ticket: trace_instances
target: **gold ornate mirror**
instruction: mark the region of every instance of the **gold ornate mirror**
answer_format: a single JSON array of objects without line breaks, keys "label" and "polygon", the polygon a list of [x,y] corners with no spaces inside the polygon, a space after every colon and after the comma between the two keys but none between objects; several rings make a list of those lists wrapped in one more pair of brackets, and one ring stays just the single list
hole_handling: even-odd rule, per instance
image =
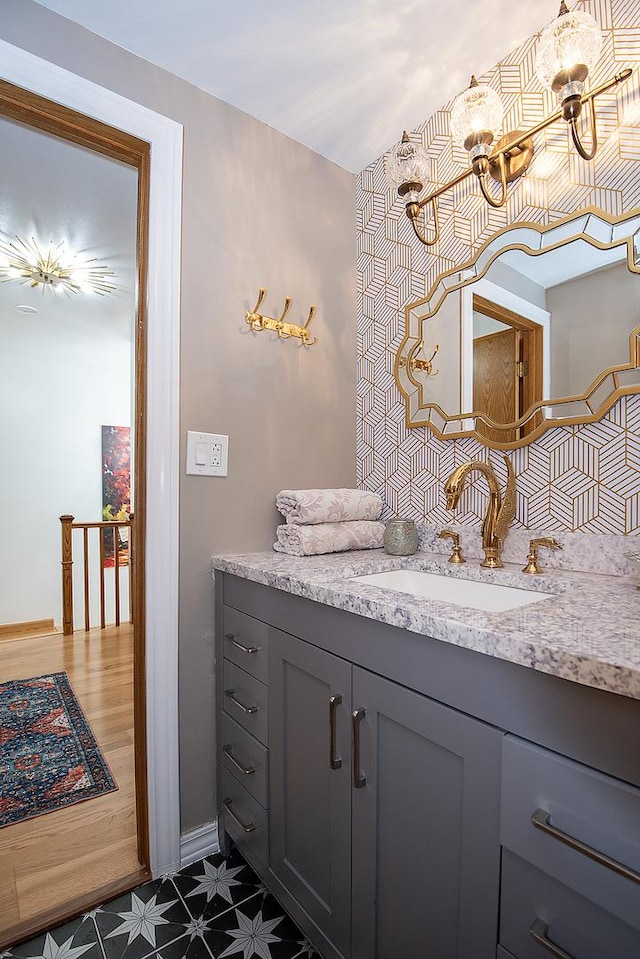
[{"label": "gold ornate mirror", "polygon": [[505,449],[526,445],[551,426],[598,421],[620,396],[640,391],[640,208],[618,218],[592,207],[545,227],[521,222],[497,233],[483,245],[471,261],[439,276],[426,297],[405,308],[405,334],[396,355],[395,378],[406,404],[406,418],[408,427],[427,426],[441,438],[472,436],[491,447]]}]

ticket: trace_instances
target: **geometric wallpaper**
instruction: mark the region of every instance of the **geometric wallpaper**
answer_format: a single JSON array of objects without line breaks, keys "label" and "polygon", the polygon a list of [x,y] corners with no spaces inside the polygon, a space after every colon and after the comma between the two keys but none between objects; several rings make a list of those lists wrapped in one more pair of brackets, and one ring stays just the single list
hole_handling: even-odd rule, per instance
[{"label": "geometric wallpaper", "polygon": [[[600,58],[588,80],[594,87],[629,65],[635,72],[625,84],[597,98],[598,150],[594,161],[583,161],[569,145],[566,126],[562,120],[535,137],[535,156],[527,174],[509,187],[509,198],[504,209],[490,208],[471,179],[439,199],[440,240],[436,246],[427,249],[416,239],[395,188],[388,186],[381,156],[360,174],[357,191],[358,282],[358,486],[378,492],[386,503],[385,516],[400,514],[434,527],[452,522],[444,502],[443,484],[454,467],[470,459],[490,460],[503,485],[506,478],[504,455],[470,438],[441,441],[425,427],[406,428],[405,405],[393,375],[395,354],[404,334],[404,306],[426,295],[440,273],[468,260],[495,231],[516,220],[549,224],[591,204],[618,216],[640,206],[640,19],[637,0],[589,0],[575,5],[595,16],[605,36]],[[640,534],[640,394],[622,398],[598,423],[552,428],[528,446],[508,453],[517,475],[517,514],[513,525],[537,531],[579,531],[627,534]],[[479,79],[499,92],[505,106],[504,130],[531,127],[553,111],[555,95],[544,91],[535,73],[536,36],[531,38]],[[430,182],[441,185],[469,167],[466,151],[454,145],[449,135],[449,103],[413,132],[412,138],[422,140],[430,159]],[[477,477],[462,496],[456,520],[464,525],[479,526],[486,508],[486,484]]]}]

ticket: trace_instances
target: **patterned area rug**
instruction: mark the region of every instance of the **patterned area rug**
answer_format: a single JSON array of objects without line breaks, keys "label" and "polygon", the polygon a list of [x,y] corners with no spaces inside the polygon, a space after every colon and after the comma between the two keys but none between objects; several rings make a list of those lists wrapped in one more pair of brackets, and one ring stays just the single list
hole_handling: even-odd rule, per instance
[{"label": "patterned area rug", "polygon": [[101,753],[90,727],[72,690],[66,672],[0,683],[0,827],[30,818],[113,791],[118,788]]}]

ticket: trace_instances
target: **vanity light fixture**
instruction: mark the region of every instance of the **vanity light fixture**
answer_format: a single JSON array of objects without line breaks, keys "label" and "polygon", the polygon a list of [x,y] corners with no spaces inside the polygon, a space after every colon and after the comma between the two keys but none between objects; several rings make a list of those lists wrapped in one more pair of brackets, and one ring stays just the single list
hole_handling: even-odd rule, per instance
[{"label": "vanity light fixture", "polygon": [[[406,131],[400,142],[385,158],[385,170],[388,178],[405,202],[405,209],[418,239],[426,246],[435,246],[439,238],[437,198],[474,174],[486,201],[495,208],[503,207],[507,199],[507,184],[527,171],[533,157],[534,136],[561,118],[567,122],[573,144],[581,157],[589,161],[595,156],[597,145],[595,102],[597,96],[628,79],[633,70],[627,68],[589,92],[585,92],[585,83],[590,69],[597,60],[603,40],[595,19],[583,11],[570,11],[562,0],[559,15],[542,33],[539,41],[536,68],[541,81],[559,95],[561,109],[526,131],[509,131],[494,143],[502,124],[503,108],[499,95],[491,88],[480,84],[472,76],[470,87],[455,100],[451,112],[451,132],[453,139],[469,152],[471,167],[421,199],[420,195],[429,179],[429,157],[423,146],[412,141]],[[576,124],[586,103],[590,107],[591,147],[584,147]],[[500,184],[500,196],[492,196],[487,181],[488,174]],[[424,227],[418,222],[423,213]]]},{"label": "vanity light fixture", "polygon": [[61,292],[69,295],[81,292],[90,292],[102,295],[112,292],[116,287],[106,279],[114,273],[106,266],[98,265],[95,258],[83,261],[66,249],[63,241],[54,247],[52,240],[46,250],[32,237],[28,242],[16,235],[12,240],[0,236],[0,282],[15,281],[35,287],[41,286],[43,293],[48,288],[56,293]]}]

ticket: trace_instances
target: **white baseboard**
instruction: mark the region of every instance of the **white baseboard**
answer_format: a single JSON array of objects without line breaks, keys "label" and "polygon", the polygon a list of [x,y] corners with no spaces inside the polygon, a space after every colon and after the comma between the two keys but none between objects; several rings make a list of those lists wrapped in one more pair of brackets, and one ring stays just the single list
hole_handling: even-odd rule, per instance
[{"label": "white baseboard", "polygon": [[203,825],[182,835],[180,844],[181,869],[207,856],[220,852],[218,833],[218,822],[214,821]]}]

